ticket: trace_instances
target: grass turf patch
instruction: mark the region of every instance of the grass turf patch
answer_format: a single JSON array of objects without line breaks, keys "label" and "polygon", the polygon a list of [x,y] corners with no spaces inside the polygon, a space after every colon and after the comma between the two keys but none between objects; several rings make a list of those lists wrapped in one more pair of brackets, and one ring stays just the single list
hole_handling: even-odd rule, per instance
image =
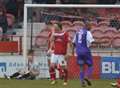
[{"label": "grass turf patch", "polygon": [[[55,85],[50,85],[50,81],[48,80],[10,80],[0,79],[0,88],[82,88],[80,84],[80,81],[78,80],[69,80],[69,81],[67,86],[63,86],[62,84],[64,82],[60,80],[59,79]],[[114,80],[93,80],[92,82],[92,86],[89,87],[88,85],[86,88],[112,88],[110,85],[111,82],[114,82]]]}]

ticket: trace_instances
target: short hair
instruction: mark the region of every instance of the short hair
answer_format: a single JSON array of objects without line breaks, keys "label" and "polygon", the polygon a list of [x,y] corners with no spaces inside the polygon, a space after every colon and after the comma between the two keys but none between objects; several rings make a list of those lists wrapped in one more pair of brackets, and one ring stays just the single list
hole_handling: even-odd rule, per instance
[{"label": "short hair", "polygon": [[62,31],[62,24],[60,23],[54,23],[59,27]]},{"label": "short hair", "polygon": [[34,50],[30,49],[32,50],[29,50],[27,54],[30,55],[34,53]]},{"label": "short hair", "polygon": [[46,25],[53,25],[52,22],[46,22]]},{"label": "short hair", "polygon": [[6,16],[6,10],[5,6],[0,3],[0,11],[3,12],[3,15]]},{"label": "short hair", "polygon": [[87,30],[91,30],[91,25],[88,21],[86,24],[85,22],[85,28],[86,26]]}]

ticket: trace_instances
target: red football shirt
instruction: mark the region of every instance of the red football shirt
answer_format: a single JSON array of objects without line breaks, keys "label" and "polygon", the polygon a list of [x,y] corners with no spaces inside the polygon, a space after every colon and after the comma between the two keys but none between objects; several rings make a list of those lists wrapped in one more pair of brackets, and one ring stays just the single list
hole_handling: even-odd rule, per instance
[{"label": "red football shirt", "polygon": [[54,54],[56,54],[65,55],[67,51],[67,45],[69,41],[69,37],[67,32],[62,32],[60,33],[55,33],[54,36]]}]

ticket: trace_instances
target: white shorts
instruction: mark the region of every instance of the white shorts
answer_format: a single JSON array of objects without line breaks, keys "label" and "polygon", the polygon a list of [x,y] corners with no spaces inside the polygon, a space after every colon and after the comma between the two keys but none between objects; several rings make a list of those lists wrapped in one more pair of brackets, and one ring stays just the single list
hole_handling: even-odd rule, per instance
[{"label": "white shorts", "polygon": [[64,55],[60,55],[52,54],[51,57],[51,63],[57,64],[61,66],[66,66],[67,64],[66,59],[65,61],[65,56]]}]

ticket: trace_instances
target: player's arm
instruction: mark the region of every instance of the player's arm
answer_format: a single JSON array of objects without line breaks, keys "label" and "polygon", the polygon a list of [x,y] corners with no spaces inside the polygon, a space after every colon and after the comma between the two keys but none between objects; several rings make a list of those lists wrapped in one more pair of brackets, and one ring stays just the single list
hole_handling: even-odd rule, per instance
[{"label": "player's arm", "polygon": [[72,55],[74,55],[75,45],[76,37],[76,33],[74,37],[74,39],[73,37],[71,48],[72,46]]},{"label": "player's arm", "polygon": [[68,41],[67,46],[67,50],[66,59],[68,59],[71,55],[72,57],[72,42],[70,40],[69,35],[67,35],[67,43]]},{"label": "player's arm", "polygon": [[75,45],[75,43],[72,43],[71,47],[72,49],[72,55],[74,55]]},{"label": "player's arm", "polygon": [[50,46],[48,51],[51,52],[54,45],[54,37],[53,32],[50,37]]},{"label": "player's arm", "polygon": [[91,32],[89,31],[87,31],[87,44],[89,48],[94,41],[95,41]]},{"label": "player's arm", "polygon": [[67,53],[68,54],[70,55],[71,53],[72,43],[69,41],[67,45],[67,50],[68,48]]},{"label": "player's arm", "polygon": [[71,43],[69,41],[67,44],[67,52],[65,56],[65,58],[66,60],[70,58],[71,54]]},{"label": "player's arm", "polygon": [[48,53],[49,55],[52,51],[54,44],[54,35],[55,31],[53,26],[51,29],[51,31],[48,37],[49,37],[49,44]]}]

